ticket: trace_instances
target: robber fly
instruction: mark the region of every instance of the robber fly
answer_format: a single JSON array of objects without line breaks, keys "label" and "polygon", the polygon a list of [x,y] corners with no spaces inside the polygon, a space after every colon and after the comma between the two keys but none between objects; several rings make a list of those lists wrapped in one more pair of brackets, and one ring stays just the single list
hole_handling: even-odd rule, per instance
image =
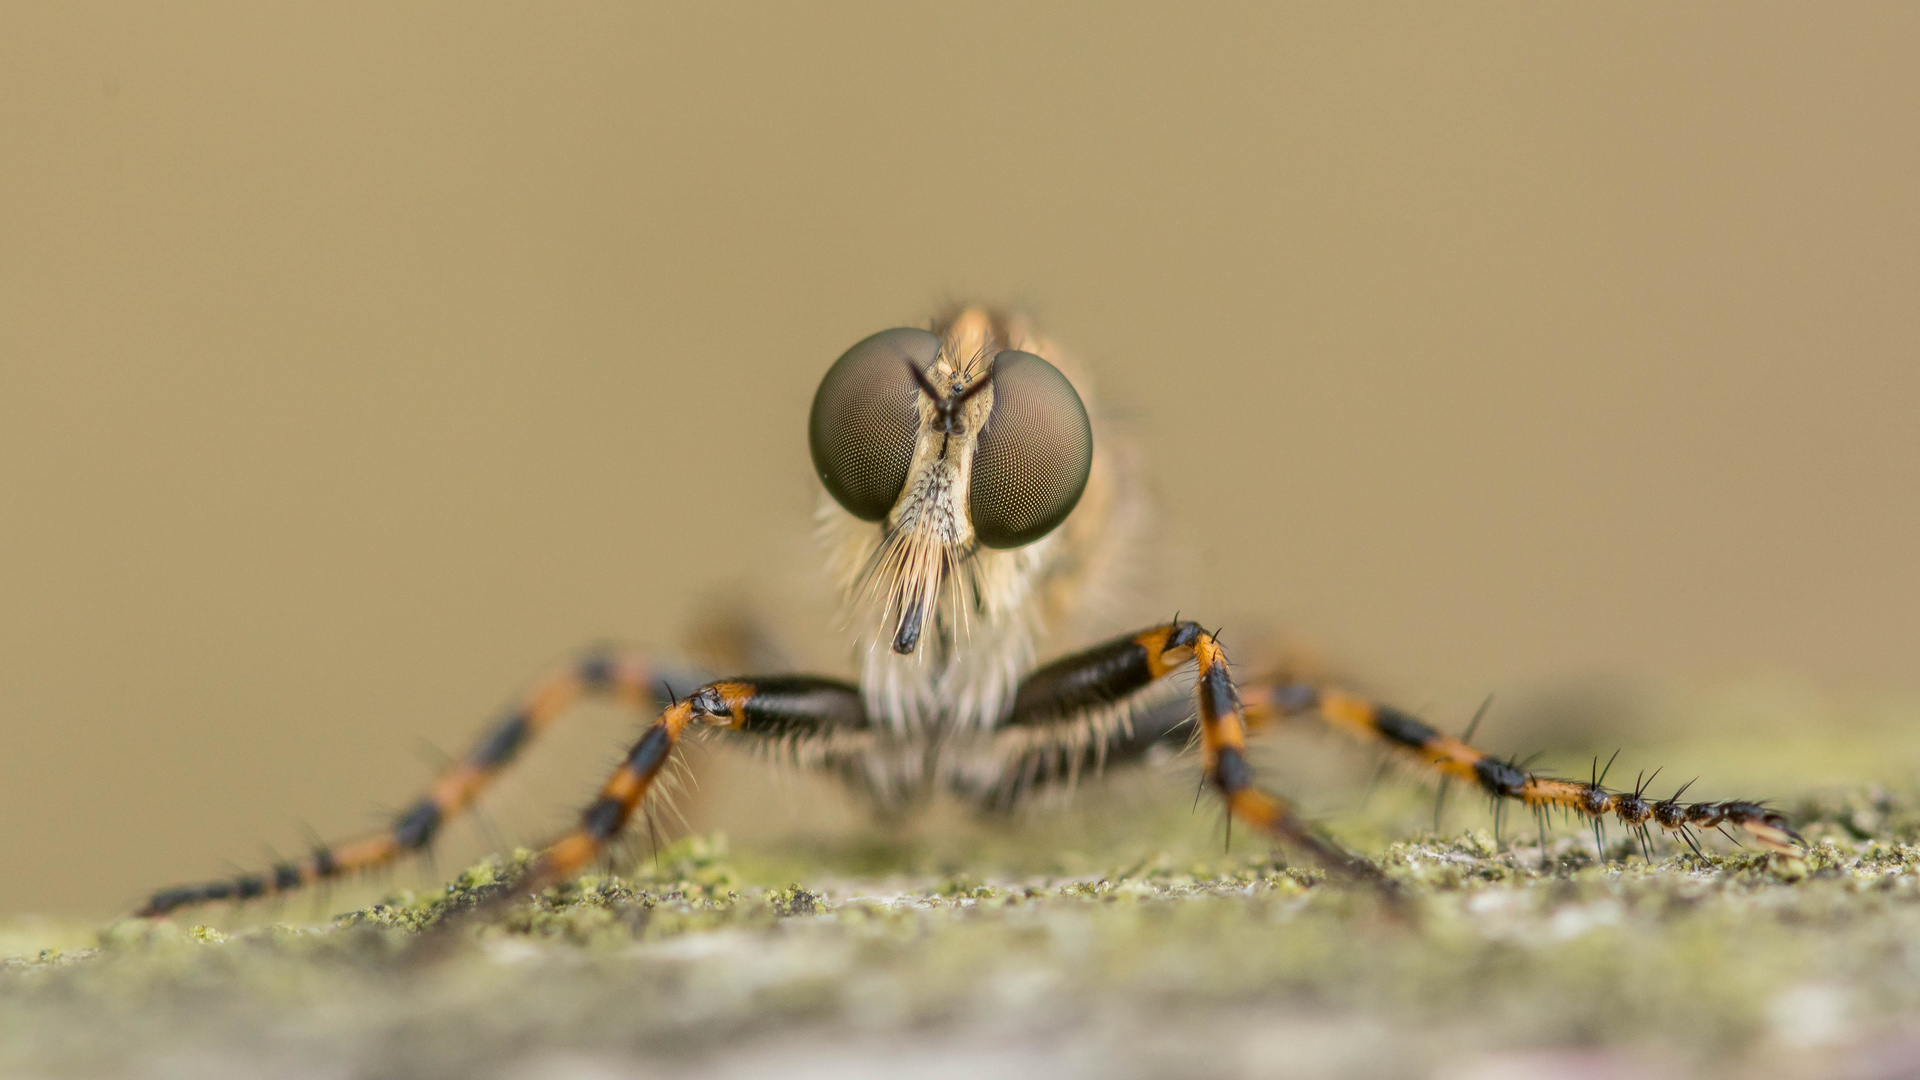
[{"label": "robber fly", "polygon": [[[696,726],[718,729],[844,780],[885,812],[938,788],[985,807],[1007,807],[1039,792],[1069,788],[1082,774],[1160,759],[1156,749],[1196,747],[1202,777],[1232,819],[1304,853],[1339,878],[1392,896],[1392,879],[1301,820],[1285,800],[1259,786],[1247,756],[1248,735],[1276,719],[1312,713],[1438,777],[1473,784],[1489,797],[1593,819],[1616,818],[1646,841],[1651,823],[1695,845],[1702,830],[1737,828],[1770,850],[1791,851],[1798,839],[1783,816],[1753,802],[1685,803],[1605,788],[1603,774],[1582,782],[1546,777],[1481,752],[1405,712],[1317,682],[1279,677],[1236,682],[1219,639],[1200,622],[1175,618],[1058,655],[1063,646],[1100,639],[1098,600],[1115,572],[1140,496],[1124,456],[1111,451],[1076,388],[1071,360],[1017,316],[966,306],[919,328],[886,329],[855,344],[825,371],[807,420],[811,456],[821,487],[820,529],[841,594],[857,681],[812,675],[751,675],[708,682],[682,695],[663,692],[651,657],[630,651],[592,652],[540,681],[385,829],[249,875],[157,891],[140,910],[153,917],[196,903],[284,893],[419,853],[575,702],[588,695],[621,701],[649,723],[573,828],[547,843],[508,892],[520,897],[565,880],[597,861],[654,791],[679,742]],[[723,525],[738,520],[732,508],[713,508]]]}]

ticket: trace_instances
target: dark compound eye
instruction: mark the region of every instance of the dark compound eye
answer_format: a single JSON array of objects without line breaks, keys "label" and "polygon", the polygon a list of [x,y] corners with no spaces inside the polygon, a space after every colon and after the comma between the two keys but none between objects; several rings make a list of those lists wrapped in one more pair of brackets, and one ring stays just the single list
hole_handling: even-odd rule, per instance
[{"label": "dark compound eye", "polygon": [[979,435],[972,470],[969,508],[978,541],[992,548],[1012,548],[1036,541],[1060,524],[1076,505],[1089,479],[1092,454],[1092,431],[1081,399],[1067,378],[1049,362],[1031,353],[1010,350],[998,353],[992,365],[993,404],[987,423]]},{"label": "dark compound eye", "polygon": [[926,330],[903,328],[879,332],[857,343],[837,360],[820,383],[812,406],[809,429],[810,447],[815,469],[829,493],[847,511],[864,520],[877,521],[885,519],[905,485],[919,427],[918,389],[908,363],[923,371],[936,360],[941,340]]}]

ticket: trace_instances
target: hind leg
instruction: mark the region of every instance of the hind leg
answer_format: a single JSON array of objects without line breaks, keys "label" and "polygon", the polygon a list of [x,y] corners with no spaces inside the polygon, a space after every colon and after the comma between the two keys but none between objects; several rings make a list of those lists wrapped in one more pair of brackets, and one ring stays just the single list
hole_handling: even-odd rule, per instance
[{"label": "hind leg", "polygon": [[1691,845],[1693,829],[1728,824],[1736,826],[1768,850],[1792,854],[1801,842],[1784,815],[1753,802],[1682,804],[1675,797],[1659,802],[1647,798],[1642,785],[1630,790],[1606,789],[1602,772],[1583,783],[1532,773],[1441,732],[1408,712],[1318,682],[1282,680],[1249,683],[1243,693],[1247,715],[1255,727],[1299,716],[1317,715],[1331,726],[1364,742],[1381,745],[1400,759],[1443,782],[1454,778],[1472,784],[1493,801],[1516,801],[1541,814],[1557,809],[1584,817],[1597,824],[1613,816],[1629,829],[1643,833],[1649,823],[1677,832]]},{"label": "hind leg", "polygon": [[637,713],[652,713],[662,689],[657,668],[645,655],[628,651],[596,651],[558,669],[540,680],[495,722],[488,726],[465,754],[444,769],[425,791],[382,831],[345,842],[318,846],[307,858],[280,863],[266,872],[160,890],[149,897],[136,914],[159,917],[187,906],[218,900],[241,900],[285,894],[329,880],[385,866],[405,856],[426,850],[443,827],[463,813],[542,735],[583,698],[613,700]]}]

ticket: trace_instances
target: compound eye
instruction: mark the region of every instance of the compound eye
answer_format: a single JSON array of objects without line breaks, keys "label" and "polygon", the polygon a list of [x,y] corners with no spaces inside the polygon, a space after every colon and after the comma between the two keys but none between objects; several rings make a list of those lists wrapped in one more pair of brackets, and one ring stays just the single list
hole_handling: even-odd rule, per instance
[{"label": "compound eye", "polygon": [[992,368],[993,403],[986,423],[978,437],[972,471],[969,505],[975,533],[981,544],[996,548],[1014,548],[1038,540],[1059,525],[1077,504],[1088,482],[1092,456],[1092,434],[1081,398],[1064,375],[1049,362],[1031,353],[1010,350],[997,353]]},{"label": "compound eye", "polygon": [[809,431],[811,454],[816,471],[828,492],[850,513],[863,520],[878,521],[886,518],[906,483],[919,428],[918,388],[908,363],[923,371],[936,360],[941,340],[926,330],[902,328],[880,332],[860,341],[839,358],[823,378],[812,404]]}]

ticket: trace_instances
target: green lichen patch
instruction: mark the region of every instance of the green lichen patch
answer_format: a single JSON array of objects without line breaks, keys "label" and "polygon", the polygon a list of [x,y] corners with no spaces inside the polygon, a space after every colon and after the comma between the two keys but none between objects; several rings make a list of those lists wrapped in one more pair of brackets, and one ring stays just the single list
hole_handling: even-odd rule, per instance
[{"label": "green lichen patch", "polygon": [[438,890],[402,891],[321,925],[217,929],[144,919],[116,923],[88,947],[17,958],[0,967],[0,1070],[76,1076],[150,1069],[155,1062],[192,1060],[214,1073],[481,1077],[600,1070],[607,1075],[650,1075],[705,1063],[840,1061],[847,1070],[903,1053],[1018,1074],[1026,1066],[1114,1075],[1249,1075],[1285,1066],[1296,1075],[1432,1075],[1436,1065],[1535,1050],[1689,1074],[1824,1074],[1889,1045],[1906,1017],[1920,1016],[1920,846],[1892,825],[1863,837],[1825,835],[1795,860],[1730,850],[1596,861],[1574,836],[1518,848],[1481,830],[1390,845],[1377,858],[1414,898],[1410,919],[1269,852],[1137,855],[1102,872],[1064,876],[964,872],[775,884],[717,837],[688,840],[619,875],[590,875],[472,923],[442,921],[492,895],[523,866],[526,852],[477,864]]}]

